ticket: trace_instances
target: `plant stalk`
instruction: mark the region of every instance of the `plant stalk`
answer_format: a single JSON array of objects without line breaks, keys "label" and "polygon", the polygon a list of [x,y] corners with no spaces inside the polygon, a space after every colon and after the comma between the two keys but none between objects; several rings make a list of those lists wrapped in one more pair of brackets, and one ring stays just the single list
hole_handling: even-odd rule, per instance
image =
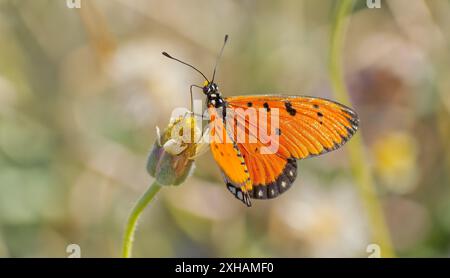
[{"label": "plant stalk", "polygon": [[[365,151],[362,139],[360,134],[356,134],[352,141],[348,146],[351,167],[354,178],[358,187],[359,194],[367,212],[369,224],[374,242],[380,246],[381,257],[395,257],[388,228],[385,220],[382,206],[378,198],[375,185],[370,167],[365,159]],[[338,101],[346,104],[350,103],[349,93],[345,84],[343,70],[343,60],[342,56],[347,25],[346,16],[351,13],[353,6],[353,0],[340,0],[337,5],[337,10],[332,27],[331,36],[331,43],[329,57],[329,72],[333,91],[335,96]]]},{"label": "plant stalk", "polygon": [[126,226],[123,240],[122,257],[125,258],[132,258],[132,251],[134,235],[136,230],[138,221],[140,216],[143,211],[152,200],[162,187],[155,181],[146,191],[139,199],[134,206],[128,218]]}]

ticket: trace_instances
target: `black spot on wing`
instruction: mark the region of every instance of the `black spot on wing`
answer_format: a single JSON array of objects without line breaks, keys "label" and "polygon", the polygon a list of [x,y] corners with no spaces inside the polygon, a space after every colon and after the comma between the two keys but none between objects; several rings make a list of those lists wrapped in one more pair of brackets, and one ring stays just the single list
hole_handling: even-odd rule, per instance
[{"label": "black spot on wing", "polygon": [[285,104],[286,111],[292,116],[295,116],[297,111],[293,108],[291,103],[288,101],[286,101]]},{"label": "black spot on wing", "polygon": [[[357,114],[351,109],[340,104],[335,102],[337,104],[341,106],[341,112],[343,112],[343,116],[345,117],[347,122],[340,122],[341,126],[345,128],[348,134],[344,135],[340,135],[342,141],[338,142],[334,142],[333,146],[329,148],[324,148],[320,153],[316,154],[311,154],[304,158],[308,158],[318,156],[340,148],[347,142],[348,142],[353,135],[357,132],[359,125],[359,119]],[[326,117],[321,112],[317,112],[318,117]],[[323,123],[320,119],[318,124],[323,125]]]}]

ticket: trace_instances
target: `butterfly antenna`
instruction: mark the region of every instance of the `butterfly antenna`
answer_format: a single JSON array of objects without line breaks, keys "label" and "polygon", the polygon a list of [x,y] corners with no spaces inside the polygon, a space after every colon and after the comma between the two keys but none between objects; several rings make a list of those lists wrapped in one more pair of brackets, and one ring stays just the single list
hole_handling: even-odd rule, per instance
[{"label": "butterfly antenna", "polygon": [[213,73],[212,80],[211,82],[214,82],[214,80],[216,72],[217,67],[223,52],[223,51],[228,39],[228,34],[226,34],[224,38],[224,42],[217,58]]},{"label": "butterfly antenna", "polygon": [[179,62],[185,65],[190,67],[202,75],[205,80],[209,82],[208,78],[199,70],[190,64],[189,64],[174,57],[170,55],[166,52],[162,52],[163,55],[166,56],[166,57]]}]

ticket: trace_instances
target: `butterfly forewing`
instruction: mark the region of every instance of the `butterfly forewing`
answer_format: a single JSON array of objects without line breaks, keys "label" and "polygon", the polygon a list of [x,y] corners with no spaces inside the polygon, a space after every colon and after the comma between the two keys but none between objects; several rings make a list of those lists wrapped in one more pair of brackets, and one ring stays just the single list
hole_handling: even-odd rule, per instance
[{"label": "butterfly forewing", "polygon": [[[260,114],[260,108],[264,108],[267,114],[271,114],[274,108],[278,108],[279,118],[279,125],[278,129],[280,146],[277,155],[286,156],[286,149],[289,153],[290,157],[301,159],[316,155],[322,154],[338,148],[350,138],[357,130],[359,121],[355,112],[348,107],[332,101],[320,98],[295,96],[242,96],[240,97],[232,97],[225,99],[232,111],[242,111],[235,108],[253,108]],[[247,126],[254,124],[247,121]]]},{"label": "butterfly forewing", "polygon": [[252,188],[252,184],[247,166],[241,153],[230,132],[227,128],[225,122],[219,115],[222,115],[220,109],[211,108],[209,109],[210,121],[210,136],[211,140],[210,145],[211,151],[222,172],[226,184],[229,191],[248,206],[251,206],[248,193]]}]

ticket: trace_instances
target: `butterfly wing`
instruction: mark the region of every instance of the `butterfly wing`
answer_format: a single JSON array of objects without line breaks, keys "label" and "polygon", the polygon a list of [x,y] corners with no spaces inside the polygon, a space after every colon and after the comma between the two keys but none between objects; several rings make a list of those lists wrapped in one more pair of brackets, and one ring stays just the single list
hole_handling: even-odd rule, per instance
[{"label": "butterfly wing", "polygon": [[[239,97],[231,97],[226,99],[229,106],[237,114],[244,109],[251,107],[255,108],[258,115],[261,107],[265,110],[269,119],[276,107],[280,117],[278,131],[280,141],[278,154],[284,156],[289,153],[290,157],[301,159],[322,154],[338,148],[348,141],[358,128],[359,120],[357,114],[351,109],[343,105],[327,99],[311,97],[293,96],[243,96]],[[238,123],[245,121],[246,129],[249,129],[254,123],[242,116],[238,117]],[[271,129],[269,120],[266,122],[258,122],[258,129],[262,125],[266,124],[267,131]]]},{"label": "butterfly wing", "polygon": [[[348,107],[332,101],[320,98],[293,96],[286,97],[282,96],[245,96],[225,98],[229,108],[227,115],[227,127],[234,126],[233,137],[239,139],[239,132],[248,136],[243,140],[237,140],[237,145],[247,167],[252,183],[252,188],[246,188],[252,198],[260,199],[273,198],[278,196],[289,188],[295,180],[297,173],[297,164],[295,159],[301,159],[322,154],[338,148],[344,144],[357,130],[359,121],[355,112]],[[270,145],[268,137],[274,133],[278,136],[277,150],[271,153],[261,153],[262,149]],[[279,115],[279,121],[277,127],[272,126],[271,116]],[[250,120],[252,115],[248,111],[251,106],[257,120]],[[260,120],[260,112],[267,114],[266,120]],[[262,129],[268,131],[262,133]]]},{"label": "butterfly wing", "polygon": [[214,108],[209,108],[208,110],[210,117],[210,136],[211,140],[210,147],[213,157],[221,169],[224,179],[228,189],[236,198],[240,200],[248,206],[252,206],[251,205],[247,188],[251,190],[252,186],[248,170],[242,155],[238,147],[230,135],[231,135],[225,126],[224,121],[219,117],[220,113]]}]

